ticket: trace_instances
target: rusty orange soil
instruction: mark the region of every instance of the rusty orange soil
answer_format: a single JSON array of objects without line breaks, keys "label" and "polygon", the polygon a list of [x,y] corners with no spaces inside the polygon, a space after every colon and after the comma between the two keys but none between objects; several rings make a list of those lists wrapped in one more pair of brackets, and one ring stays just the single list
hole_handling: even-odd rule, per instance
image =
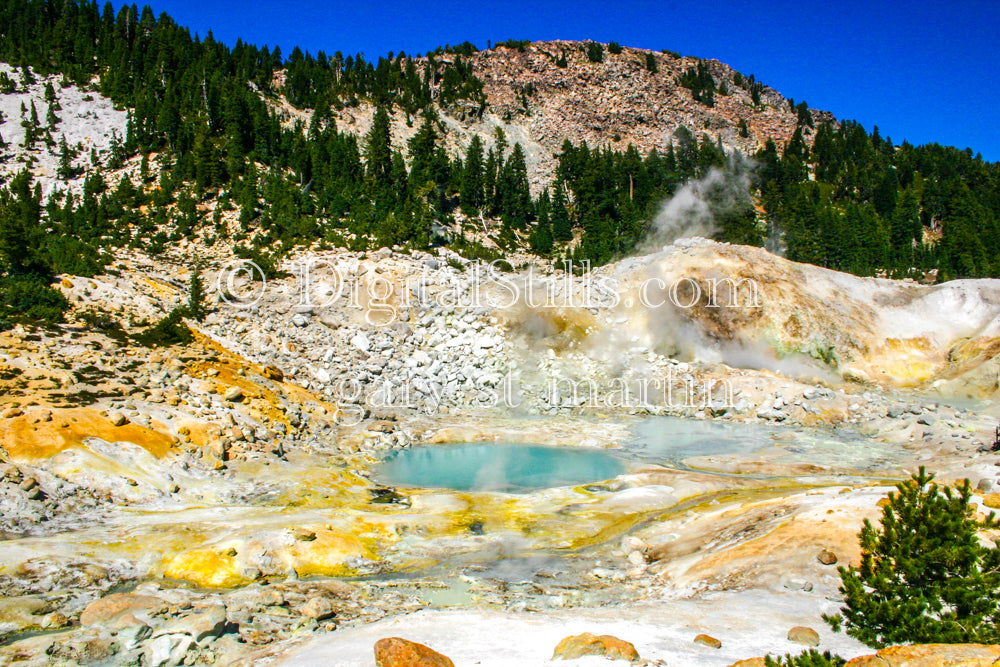
[{"label": "rusty orange soil", "polygon": [[80,445],[88,438],[99,438],[109,442],[127,441],[142,447],[156,457],[163,457],[176,443],[175,439],[163,432],[131,423],[127,423],[119,427],[114,426],[108,418],[93,408],[46,409],[45,412],[51,412],[51,420],[39,420],[40,411],[28,408],[24,415],[0,421],[0,444],[12,459],[28,461],[49,458],[69,448]]}]

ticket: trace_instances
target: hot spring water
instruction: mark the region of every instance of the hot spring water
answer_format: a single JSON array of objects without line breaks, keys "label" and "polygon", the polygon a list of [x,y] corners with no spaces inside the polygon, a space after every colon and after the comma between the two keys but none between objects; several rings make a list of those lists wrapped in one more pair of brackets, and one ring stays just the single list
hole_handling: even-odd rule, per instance
[{"label": "hot spring water", "polygon": [[466,491],[518,493],[553,487],[574,485],[610,479],[626,471],[623,462],[609,451],[588,449],[491,442],[420,446],[398,452],[385,461],[380,469],[379,478],[389,484],[401,486],[443,488]]},{"label": "hot spring water", "polygon": [[507,442],[461,443],[418,446],[392,454],[379,468],[377,477],[386,484],[403,487],[444,488],[462,491],[521,493],[552,487],[571,486],[607,480],[626,472],[628,462],[653,464],[685,469],[685,460],[697,457],[744,455],[780,447],[779,462],[802,463],[859,470],[880,468],[893,457],[892,446],[869,439],[849,430],[788,429],[766,425],[736,424],[665,417],[650,417],[638,421],[632,429],[633,437],[618,449],[612,450],[544,446]]}]

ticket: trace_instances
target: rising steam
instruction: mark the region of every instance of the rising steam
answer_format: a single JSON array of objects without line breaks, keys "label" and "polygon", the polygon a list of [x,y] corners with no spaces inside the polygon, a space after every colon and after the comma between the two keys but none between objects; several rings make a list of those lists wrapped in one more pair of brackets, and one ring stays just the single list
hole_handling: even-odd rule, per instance
[{"label": "rising steam", "polygon": [[738,155],[730,157],[725,169],[712,167],[702,178],[688,181],[670,198],[664,202],[653,221],[646,250],[659,248],[681,238],[698,237],[710,238],[722,231],[720,221],[723,216],[737,212],[751,205],[750,193],[754,164]]}]

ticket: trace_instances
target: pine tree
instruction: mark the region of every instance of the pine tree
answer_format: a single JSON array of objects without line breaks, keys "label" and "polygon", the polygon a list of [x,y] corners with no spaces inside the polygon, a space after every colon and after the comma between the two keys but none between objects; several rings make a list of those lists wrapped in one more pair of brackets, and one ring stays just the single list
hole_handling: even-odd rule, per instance
[{"label": "pine tree", "polygon": [[[32,149],[39,138],[40,130],[40,125],[36,107],[32,99],[30,106],[30,114],[27,119],[22,120],[21,124],[25,131],[23,143],[24,148],[28,149]],[[24,115],[24,106],[22,101],[22,115]]]},{"label": "pine tree", "polygon": [[45,85],[44,92],[44,99],[50,106],[55,105],[57,108],[58,106],[57,100],[54,88],[52,85],[51,81],[47,81]]},{"label": "pine tree", "polygon": [[603,62],[604,56],[604,47],[600,43],[594,42],[589,42],[586,46],[586,54],[589,61],[595,63],[599,63]]},{"label": "pine tree", "polygon": [[60,122],[60,118],[56,114],[54,108],[52,104],[50,104],[47,109],[46,118],[46,124],[49,131],[53,131],[56,129],[56,125]]},{"label": "pine tree", "polygon": [[530,238],[530,243],[532,251],[539,255],[543,256],[547,255],[552,251],[553,245],[553,238],[552,227],[547,214],[540,216]]},{"label": "pine tree", "polygon": [[390,118],[385,108],[380,106],[375,113],[372,127],[366,138],[365,147],[366,168],[368,176],[378,188],[384,188],[391,185],[392,158]]},{"label": "pine tree", "polygon": [[462,178],[460,194],[461,205],[467,214],[472,215],[478,212],[483,204],[483,143],[479,136],[475,135],[470,142],[462,170]]},{"label": "pine tree", "polygon": [[[1000,638],[1000,548],[981,544],[978,537],[969,481],[965,480],[955,489],[933,483],[934,476],[921,467],[910,479],[897,485],[897,491],[889,494],[888,503],[883,509],[880,529],[866,519],[859,536],[862,553],[860,567],[839,567],[845,604],[841,611],[848,634],[871,646],[882,646],[904,643],[997,643]],[[841,616],[825,617],[836,629],[841,621]],[[991,515],[986,523],[996,526]]]},{"label": "pine tree", "polygon": [[411,166],[409,175],[411,184],[416,188],[422,187],[429,181],[434,181],[435,154],[437,143],[437,133],[434,127],[433,116],[425,115],[424,122],[413,137],[408,142]]},{"label": "pine tree", "polygon": [[31,85],[35,84],[35,79],[33,75],[28,66],[22,65],[20,70],[21,80],[22,85],[26,88]]},{"label": "pine tree", "polygon": [[920,211],[919,203],[911,187],[903,190],[893,210],[891,228],[891,238],[893,246],[900,250],[904,251],[906,257],[912,261],[912,247],[915,240],[919,241],[922,235],[922,226],[919,215]]},{"label": "pine tree", "polygon": [[41,214],[40,191],[33,192],[31,186],[31,174],[25,169],[13,178],[7,190],[0,194],[0,261],[9,275],[18,274],[50,278],[52,274],[51,266],[44,256],[43,230],[40,221]]},{"label": "pine tree", "polygon": [[204,300],[204,286],[200,268],[197,263],[191,274],[189,285],[189,297],[187,307],[187,315],[193,319],[199,322],[203,320],[206,314],[206,310]]},{"label": "pine tree", "polygon": [[498,197],[501,202],[501,212],[509,216],[509,222],[515,229],[523,229],[533,216],[531,199],[524,153],[520,143],[515,143],[510,156],[504,163],[498,183]]},{"label": "pine tree", "polygon": [[653,74],[658,73],[658,67],[657,62],[655,56],[652,52],[647,52],[645,59],[645,66],[648,71]]},{"label": "pine tree", "polygon": [[73,178],[76,174],[76,170],[73,164],[75,156],[75,152],[71,150],[66,140],[65,135],[62,135],[59,144],[59,162],[57,170],[57,176],[61,179],[68,179]]},{"label": "pine tree", "polygon": [[498,157],[495,147],[491,147],[488,152],[483,174],[483,207],[487,209],[487,213],[494,214],[497,212],[498,208],[496,192],[498,168],[500,161],[503,159]]},{"label": "pine tree", "polygon": [[573,234],[572,227],[567,208],[563,185],[557,182],[554,188],[554,193],[552,197],[552,202],[550,218],[553,231],[553,239],[557,242],[565,242],[573,239]]}]

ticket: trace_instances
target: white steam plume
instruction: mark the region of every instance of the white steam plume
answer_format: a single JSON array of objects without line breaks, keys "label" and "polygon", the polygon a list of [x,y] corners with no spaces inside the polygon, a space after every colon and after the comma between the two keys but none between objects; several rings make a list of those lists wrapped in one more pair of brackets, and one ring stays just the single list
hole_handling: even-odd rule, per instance
[{"label": "white steam plume", "polygon": [[670,198],[663,203],[653,222],[646,250],[657,249],[678,239],[698,236],[708,238],[720,231],[717,217],[734,212],[751,205],[750,190],[754,163],[740,156],[730,157],[725,169],[713,167],[701,178],[688,181]]}]

